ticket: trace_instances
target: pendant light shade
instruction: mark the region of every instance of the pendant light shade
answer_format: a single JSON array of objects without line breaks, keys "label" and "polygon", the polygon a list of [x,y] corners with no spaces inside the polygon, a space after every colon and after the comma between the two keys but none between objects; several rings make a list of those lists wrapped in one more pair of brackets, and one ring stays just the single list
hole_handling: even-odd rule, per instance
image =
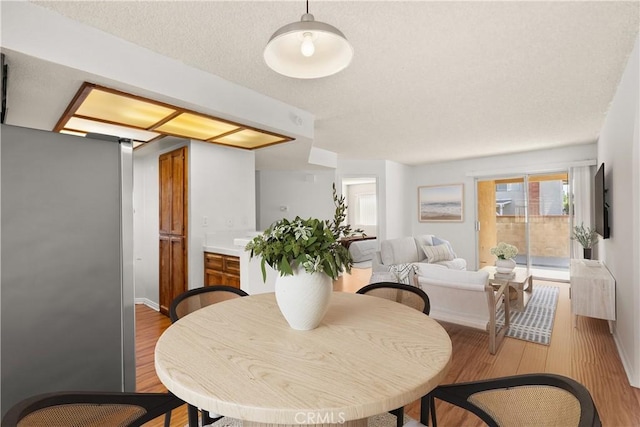
[{"label": "pendant light shade", "polygon": [[280,74],[290,77],[304,79],[320,78],[334,74],[342,70],[348,66],[353,56],[353,48],[342,33],[337,28],[325,23],[315,21],[313,15],[305,12],[300,21],[283,26],[272,35],[264,51],[264,59],[269,67]]}]

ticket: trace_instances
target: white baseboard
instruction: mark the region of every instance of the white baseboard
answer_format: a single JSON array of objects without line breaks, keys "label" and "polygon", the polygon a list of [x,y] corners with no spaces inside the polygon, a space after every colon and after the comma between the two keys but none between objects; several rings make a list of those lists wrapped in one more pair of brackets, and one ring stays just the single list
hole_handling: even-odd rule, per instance
[{"label": "white baseboard", "polygon": [[613,337],[616,345],[619,356],[628,379],[631,386],[636,388],[640,388],[640,381],[634,371],[633,366],[628,359],[626,355],[623,350],[623,348],[620,344],[617,334],[614,333]]},{"label": "white baseboard", "polygon": [[135,298],[135,304],[143,304],[152,309],[156,311],[159,311],[159,304],[146,298]]}]

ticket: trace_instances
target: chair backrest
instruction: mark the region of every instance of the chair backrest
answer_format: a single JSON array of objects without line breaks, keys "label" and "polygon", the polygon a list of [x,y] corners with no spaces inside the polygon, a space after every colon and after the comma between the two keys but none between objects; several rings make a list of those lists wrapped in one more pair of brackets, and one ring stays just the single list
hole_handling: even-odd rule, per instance
[{"label": "chair backrest", "polygon": [[391,282],[380,282],[371,284],[364,287],[357,291],[358,294],[365,294],[383,298],[403,304],[418,310],[428,315],[430,311],[430,303],[428,295],[422,290],[414,286]]},{"label": "chair backrest", "polygon": [[227,300],[245,296],[249,296],[246,292],[238,288],[221,285],[213,285],[189,290],[177,296],[172,302],[170,308],[170,317],[172,322],[175,322],[186,315],[206,306]]},{"label": "chair backrest", "polygon": [[473,382],[440,386],[433,390],[430,395],[466,409],[474,413],[490,426],[522,425],[527,426],[553,426],[600,427],[601,423],[597,410],[589,392],[583,385],[570,378],[552,374],[528,374]]},{"label": "chair backrest", "polygon": [[26,427],[71,426],[96,427],[100,426],[121,427],[134,427],[139,426],[186,403],[170,393],[131,393],[109,392],[59,392],[39,395],[24,400],[11,407],[2,420],[1,427]]}]

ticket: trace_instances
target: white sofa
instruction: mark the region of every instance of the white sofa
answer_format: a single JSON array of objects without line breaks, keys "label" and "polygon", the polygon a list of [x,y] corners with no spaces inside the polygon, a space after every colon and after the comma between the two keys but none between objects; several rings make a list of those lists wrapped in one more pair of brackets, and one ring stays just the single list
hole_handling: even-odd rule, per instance
[{"label": "white sofa", "polygon": [[466,270],[466,260],[457,257],[449,242],[436,236],[427,234],[413,237],[407,237],[385,240],[380,243],[380,251],[375,253],[372,259],[372,272],[388,272],[391,266],[416,263],[430,263],[422,246],[428,246],[433,247],[444,245],[448,248],[451,255],[451,259],[432,262],[435,264],[457,270]]}]

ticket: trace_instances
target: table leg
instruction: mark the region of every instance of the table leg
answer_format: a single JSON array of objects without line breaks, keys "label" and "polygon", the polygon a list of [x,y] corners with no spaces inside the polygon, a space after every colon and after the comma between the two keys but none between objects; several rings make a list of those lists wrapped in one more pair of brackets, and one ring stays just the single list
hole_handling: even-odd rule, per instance
[{"label": "table leg", "polygon": [[614,330],[614,325],[612,320],[608,320],[609,327],[610,331],[610,334],[613,334]]},{"label": "table leg", "polygon": [[504,302],[505,322],[505,323],[504,327],[507,329],[509,328],[510,322],[510,303],[507,296],[506,298],[505,296]]},{"label": "table leg", "polygon": [[195,406],[188,404],[188,426],[191,427],[198,427],[199,425],[199,410]]},{"label": "table leg", "polygon": [[519,311],[524,311],[524,291],[522,288],[525,285],[522,285],[522,287],[520,285],[516,286],[512,286],[516,292],[517,297],[516,300],[516,309]]},{"label": "table leg", "polygon": [[[486,290],[488,292],[489,318],[488,326],[489,342],[489,348],[490,354],[494,354],[497,352],[497,348],[504,338],[507,329],[508,329],[510,322],[510,316],[508,284],[505,283],[500,286],[498,290],[495,290],[491,284],[487,285]],[[496,330],[496,311],[498,310],[501,297],[505,313],[505,323],[497,334]]]}]

